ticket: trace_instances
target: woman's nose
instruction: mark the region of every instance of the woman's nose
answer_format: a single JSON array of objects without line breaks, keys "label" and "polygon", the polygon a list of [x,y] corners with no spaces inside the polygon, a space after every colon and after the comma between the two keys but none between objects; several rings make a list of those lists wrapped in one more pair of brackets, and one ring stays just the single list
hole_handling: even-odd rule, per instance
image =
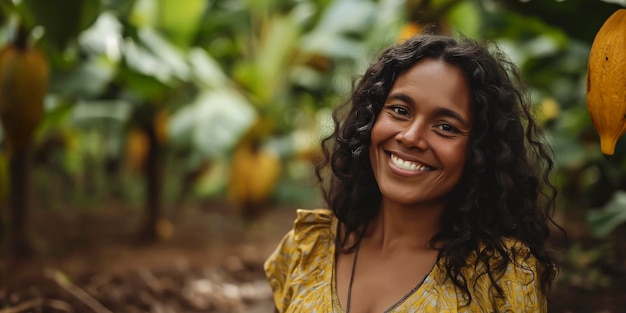
[{"label": "woman's nose", "polygon": [[427,137],[427,128],[423,122],[413,121],[401,130],[396,137],[406,148],[416,148],[421,150],[425,150],[429,148]]}]

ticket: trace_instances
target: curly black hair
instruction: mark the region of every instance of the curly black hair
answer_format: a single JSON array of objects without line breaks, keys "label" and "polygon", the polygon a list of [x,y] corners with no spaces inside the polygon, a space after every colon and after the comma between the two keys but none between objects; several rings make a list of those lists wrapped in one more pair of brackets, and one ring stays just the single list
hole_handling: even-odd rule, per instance
[{"label": "curly black hair", "polygon": [[[497,278],[515,258],[515,251],[510,256],[503,238],[512,238],[526,245],[530,252],[539,261],[540,281],[543,291],[547,293],[558,268],[548,242],[557,189],[549,180],[554,164],[550,147],[543,142],[541,130],[533,118],[529,99],[517,68],[495,44],[462,37],[458,39],[432,34],[421,34],[385,50],[358,80],[349,99],[334,111],[335,130],[321,143],[325,158],[316,168],[326,203],[341,222],[337,238],[338,251],[348,252],[354,249],[357,243],[348,239],[354,236],[360,239],[367,225],[378,213],[382,197],[373,174],[368,153],[372,128],[397,77],[425,58],[440,59],[461,69],[469,85],[471,109],[474,119],[467,151],[464,172],[460,181],[448,197],[448,205],[444,211],[440,231],[431,240],[431,244],[441,241],[440,256],[444,262],[447,275],[466,296],[468,305],[471,301],[470,290],[462,271],[471,255],[476,255],[476,261],[485,264],[485,272],[479,274],[488,276],[499,295],[503,297],[503,290],[497,283]],[[322,172],[326,167],[331,169],[330,181],[326,180]]]}]

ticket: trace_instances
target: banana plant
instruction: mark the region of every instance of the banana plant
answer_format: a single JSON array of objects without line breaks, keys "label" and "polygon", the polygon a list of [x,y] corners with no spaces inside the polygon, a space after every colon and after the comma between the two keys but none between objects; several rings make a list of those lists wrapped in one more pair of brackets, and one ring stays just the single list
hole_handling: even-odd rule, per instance
[{"label": "banana plant", "polygon": [[35,131],[43,116],[44,111],[43,102],[47,88],[49,76],[49,70],[47,61],[43,54],[29,42],[29,33],[24,26],[20,25],[14,39],[7,43],[0,51],[0,116],[9,162],[9,201],[11,224],[9,235],[11,251],[18,255],[25,255],[31,252],[26,238],[25,223],[25,217],[28,205],[29,167],[30,151]]},{"label": "banana plant", "polygon": [[[136,2],[126,19],[120,20],[123,36],[120,48],[120,62],[114,79],[110,85],[117,86],[114,98],[122,99],[131,105],[132,113],[125,126],[139,136],[146,147],[140,166],[144,187],[144,221],[140,231],[140,240],[151,242],[168,235],[160,230],[172,228],[158,225],[169,225],[169,221],[163,218],[164,170],[164,157],[167,147],[167,117],[176,107],[184,104],[185,99],[193,96],[197,87],[195,69],[190,59],[190,54],[199,21],[206,9],[207,1],[189,0],[184,2],[164,0],[157,1],[144,0]],[[182,20],[180,14],[185,14]]]},{"label": "banana plant", "polygon": [[[2,74],[0,80],[0,117],[2,124],[6,153],[9,160],[8,171],[9,225],[9,245],[12,253],[19,256],[31,254],[31,250],[27,227],[27,220],[29,205],[30,152],[36,131],[44,115],[44,98],[47,92],[50,72],[50,54],[43,51],[45,46],[58,48],[80,32],[81,28],[90,23],[88,20],[80,20],[70,19],[61,21],[50,15],[42,16],[38,10],[34,10],[35,6],[52,10],[45,13],[59,12],[58,7],[54,8],[44,1],[29,0],[22,2],[3,2],[0,8],[4,28],[8,34],[0,55],[0,70]],[[71,2],[71,9],[65,12],[69,15],[93,7],[89,1],[76,0]],[[42,29],[48,33],[44,36],[35,36]],[[88,18],[89,14],[83,15]]]},{"label": "banana plant", "polygon": [[[146,185],[146,219],[141,235],[149,241],[155,238],[155,225],[159,217],[162,188],[160,154],[164,140],[163,126],[166,109],[184,89],[183,85],[191,80],[185,53],[186,45],[191,45],[195,29],[189,14],[181,23],[173,23],[170,8],[174,5],[196,15],[197,24],[206,1],[186,1],[185,5],[171,1],[122,1],[72,0],[70,7],[56,5],[48,1],[28,0],[11,4],[2,3],[3,15],[7,24],[15,16],[28,27],[39,31],[39,43],[50,61],[53,76],[49,91],[51,120],[63,123],[70,122],[85,129],[81,133],[99,126],[113,131],[111,141],[114,152],[121,150],[124,127],[138,130],[148,144],[143,169]],[[44,138],[54,131],[54,126],[44,122],[44,129],[38,131],[38,136]],[[9,222],[13,229],[22,229],[25,224],[19,218]],[[166,33],[177,42],[172,44],[162,33]],[[78,144],[83,146],[93,144],[92,141]],[[151,7],[161,10],[145,10]],[[60,115],[65,118],[53,117]]]}]

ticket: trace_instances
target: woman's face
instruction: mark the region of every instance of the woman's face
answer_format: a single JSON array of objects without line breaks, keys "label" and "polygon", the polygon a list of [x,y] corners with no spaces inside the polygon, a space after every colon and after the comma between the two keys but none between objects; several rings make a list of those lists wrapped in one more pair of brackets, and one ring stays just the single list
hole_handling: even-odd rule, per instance
[{"label": "woman's face", "polygon": [[463,172],[473,119],[471,111],[469,87],[460,69],[437,59],[425,59],[420,61],[406,72],[399,76],[392,87],[381,111],[378,115],[371,133],[371,144],[369,150],[372,169],[384,201],[389,201],[404,206],[445,205],[447,195],[459,181]]}]

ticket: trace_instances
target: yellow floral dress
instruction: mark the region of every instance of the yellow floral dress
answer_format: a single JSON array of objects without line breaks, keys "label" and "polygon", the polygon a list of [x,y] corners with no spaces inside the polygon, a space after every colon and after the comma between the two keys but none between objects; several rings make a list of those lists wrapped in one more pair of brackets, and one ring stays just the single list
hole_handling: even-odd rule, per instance
[{"label": "yellow floral dress", "polygon": [[[316,210],[298,210],[293,229],[284,237],[273,254],[269,256],[264,265],[264,269],[273,292],[275,304],[278,312],[285,313],[305,312],[310,313],[344,313],[339,303],[335,287],[335,235],[337,220],[329,209]],[[470,288],[472,300],[469,306],[462,306],[464,299],[462,294],[450,279],[446,279],[445,270],[440,266],[435,265],[418,290],[391,311],[395,313],[404,312],[523,312],[528,313],[547,312],[547,301],[541,290],[537,273],[537,261],[529,252],[528,248],[513,240],[506,240],[509,250],[515,246],[519,266],[510,264],[499,279],[499,284],[503,288],[505,297],[497,297],[486,275],[476,276],[472,273],[481,272],[479,267],[477,271],[468,270],[464,273],[470,287],[475,284],[475,289]]]}]

